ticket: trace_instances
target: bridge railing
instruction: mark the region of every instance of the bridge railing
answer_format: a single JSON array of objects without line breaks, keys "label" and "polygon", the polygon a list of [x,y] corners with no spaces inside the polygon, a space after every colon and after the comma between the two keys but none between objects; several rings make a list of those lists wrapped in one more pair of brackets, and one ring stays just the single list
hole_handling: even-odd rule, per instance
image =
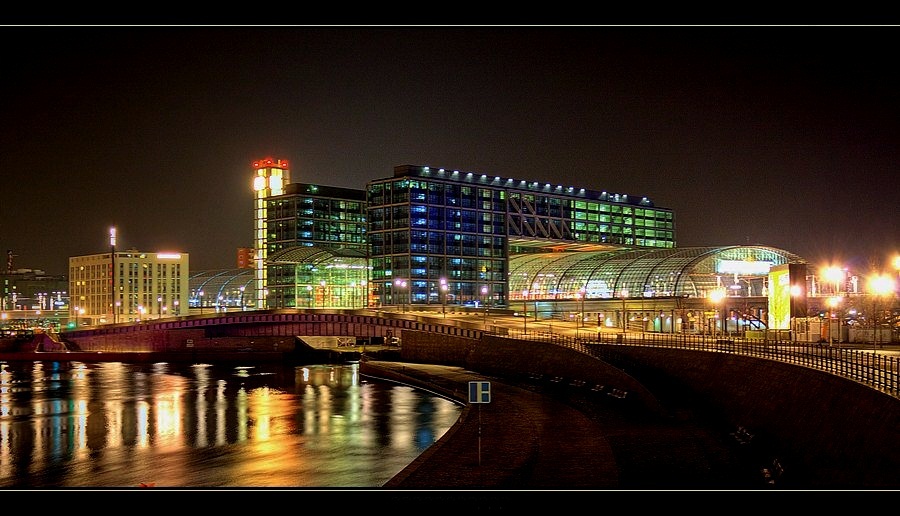
[{"label": "bridge railing", "polygon": [[846,378],[900,398],[900,357],[868,350],[823,344],[777,340],[722,338],[704,335],[647,333],[641,334],[630,334],[603,332],[582,332],[575,336],[546,332],[508,330],[507,338],[545,342],[563,346],[602,359],[615,357],[615,346],[647,346],[744,355],[808,367]]}]

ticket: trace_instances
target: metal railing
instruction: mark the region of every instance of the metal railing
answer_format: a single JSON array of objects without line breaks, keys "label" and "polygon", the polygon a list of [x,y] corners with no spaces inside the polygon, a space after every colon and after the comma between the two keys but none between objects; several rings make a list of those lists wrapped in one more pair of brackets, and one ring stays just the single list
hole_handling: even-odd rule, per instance
[{"label": "metal railing", "polygon": [[512,339],[545,342],[569,348],[606,361],[615,356],[615,348],[604,345],[657,347],[743,355],[782,362],[815,369],[855,381],[900,399],[900,356],[844,346],[816,343],[727,337],[723,338],[703,335],[643,333],[634,334],[579,331],[576,336],[547,332],[509,330],[503,337]]}]

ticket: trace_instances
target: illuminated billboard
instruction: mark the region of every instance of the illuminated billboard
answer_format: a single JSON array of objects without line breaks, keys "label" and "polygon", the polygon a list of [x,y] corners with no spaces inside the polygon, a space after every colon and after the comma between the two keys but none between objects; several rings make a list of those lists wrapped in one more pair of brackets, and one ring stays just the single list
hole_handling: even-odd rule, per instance
[{"label": "illuminated billboard", "polygon": [[790,329],[790,273],[787,265],[781,265],[770,268],[768,282],[769,286],[768,309],[768,325],[769,329]]},{"label": "illuminated billboard", "polygon": [[806,270],[806,264],[785,264],[772,267],[769,272],[768,280],[769,286],[768,309],[768,329],[790,329],[791,319],[795,317],[806,317],[807,313]]}]

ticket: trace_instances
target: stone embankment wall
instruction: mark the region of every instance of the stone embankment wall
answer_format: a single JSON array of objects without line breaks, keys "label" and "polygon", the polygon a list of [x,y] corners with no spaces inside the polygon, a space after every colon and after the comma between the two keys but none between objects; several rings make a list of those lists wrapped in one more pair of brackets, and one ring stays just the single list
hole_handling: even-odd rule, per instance
[{"label": "stone embankment wall", "polygon": [[741,438],[762,444],[788,473],[813,479],[816,484],[837,487],[864,485],[876,488],[897,489],[900,481],[900,399],[845,378],[802,366],[729,353],[634,346],[604,345],[610,358],[602,361],[574,350],[550,343],[523,341],[487,336],[482,340],[432,336],[426,333],[403,331],[401,357],[404,361],[457,365],[483,374],[516,377],[533,374],[560,376],[567,381],[577,380],[614,386],[628,391],[629,396],[649,408],[660,407],[654,393],[667,396],[682,396],[743,433]]},{"label": "stone embankment wall", "polygon": [[138,332],[104,333],[89,334],[82,337],[41,335],[35,341],[37,348],[42,351],[62,351],[68,348],[73,351],[130,352],[173,352],[199,350],[240,350],[271,351],[287,353],[292,352],[296,349],[296,337],[283,335],[255,336],[210,336],[203,327],[184,329],[148,329]]}]

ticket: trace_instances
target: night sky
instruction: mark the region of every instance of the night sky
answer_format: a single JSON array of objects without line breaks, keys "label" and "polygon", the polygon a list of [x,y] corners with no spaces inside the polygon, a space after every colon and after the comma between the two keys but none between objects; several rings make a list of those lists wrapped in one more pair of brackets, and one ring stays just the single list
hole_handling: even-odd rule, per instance
[{"label": "night sky", "polygon": [[251,161],[267,157],[289,160],[295,182],[363,189],[368,180],[392,176],[394,165],[423,165],[649,197],[657,206],[675,209],[678,246],[765,244],[799,254],[815,265],[835,261],[857,267],[886,267],[899,248],[897,207],[900,130],[900,85],[896,51],[900,27],[881,26],[5,26],[0,28],[2,134],[0,138],[0,250],[15,252],[14,267],[65,274],[69,256],[106,252],[109,226],[118,227],[120,249],[189,252],[192,270],[235,267],[237,247],[252,247]]}]

